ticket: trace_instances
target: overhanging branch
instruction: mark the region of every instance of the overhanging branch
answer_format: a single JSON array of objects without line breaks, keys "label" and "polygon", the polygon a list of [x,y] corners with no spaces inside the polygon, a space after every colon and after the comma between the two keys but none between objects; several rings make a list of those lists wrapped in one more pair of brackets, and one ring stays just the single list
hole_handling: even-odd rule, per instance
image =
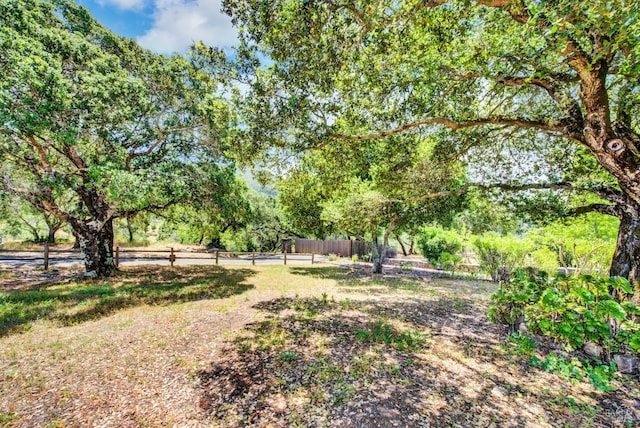
[{"label": "overhanging branch", "polygon": [[441,125],[453,130],[459,130],[478,127],[486,125],[513,126],[528,129],[536,129],[543,132],[562,135],[568,137],[570,136],[564,135],[565,128],[545,121],[534,121],[521,118],[496,117],[484,118],[461,122],[457,122],[443,117],[431,117],[407,123],[396,128],[380,132],[361,135],[349,135],[330,133],[330,137],[341,140],[350,141],[362,141],[380,139],[400,134],[412,129],[432,125]]},{"label": "overhanging branch", "polygon": [[578,207],[569,210],[568,215],[571,216],[575,216],[592,212],[597,212],[601,214],[608,215],[616,217],[620,217],[620,211],[617,205],[597,204],[590,204],[590,205]]},{"label": "overhanging branch", "polygon": [[553,183],[534,183],[520,184],[498,183],[489,184],[481,183],[468,183],[457,189],[440,191],[431,193],[414,198],[398,199],[388,199],[386,203],[407,203],[418,202],[448,196],[458,196],[463,194],[473,188],[484,190],[488,190],[496,188],[503,190],[510,191],[545,190],[575,190],[575,188],[571,183],[565,182],[557,182]]}]

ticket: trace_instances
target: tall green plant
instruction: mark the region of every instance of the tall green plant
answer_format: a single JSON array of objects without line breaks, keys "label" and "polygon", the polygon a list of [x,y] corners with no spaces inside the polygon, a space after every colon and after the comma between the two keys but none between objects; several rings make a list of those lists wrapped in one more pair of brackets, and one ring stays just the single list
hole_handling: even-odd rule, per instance
[{"label": "tall green plant", "polygon": [[538,301],[543,292],[549,285],[549,280],[548,276],[545,272],[532,269],[519,269],[514,272],[510,281],[503,284],[497,292],[492,295],[491,299],[493,303],[489,308],[488,315],[493,322],[508,325],[515,331],[516,323],[524,318],[526,308]]},{"label": "tall green plant", "polygon": [[623,351],[640,352],[640,325],[633,321],[634,316],[640,315],[640,308],[623,297],[632,294],[632,288],[627,280],[619,277],[605,278],[598,278],[588,275],[581,275],[572,277],[559,276],[541,295],[536,303],[527,307],[526,315],[533,330],[549,336],[558,341],[563,342],[578,350],[588,341],[601,345],[606,352]]},{"label": "tall green plant", "polygon": [[493,281],[497,281],[506,275],[508,276],[516,267],[520,267],[524,265],[526,256],[531,253],[534,249],[533,243],[527,240],[516,238],[512,236],[502,236],[493,232],[488,232],[477,238],[473,242],[474,247],[480,260],[482,269],[489,273]]}]

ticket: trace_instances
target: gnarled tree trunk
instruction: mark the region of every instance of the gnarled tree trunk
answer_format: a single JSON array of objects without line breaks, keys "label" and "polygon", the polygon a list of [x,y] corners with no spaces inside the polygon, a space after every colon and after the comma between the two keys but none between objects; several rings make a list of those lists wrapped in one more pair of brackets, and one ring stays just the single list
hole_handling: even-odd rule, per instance
[{"label": "gnarled tree trunk", "polygon": [[628,278],[631,283],[635,285],[640,281],[640,207],[629,205],[622,210],[615,253],[613,257],[610,269],[610,275]]},{"label": "gnarled tree trunk", "polygon": [[77,223],[73,226],[77,236],[77,240],[81,251],[86,272],[85,276],[93,276],[108,277],[116,270],[115,261],[113,254],[113,227],[112,220],[108,220],[101,227],[97,228],[91,224]]},{"label": "gnarled tree trunk", "polygon": [[109,276],[116,270],[115,261],[113,254],[114,233],[113,228],[113,222],[110,218],[99,231],[96,238],[97,256],[97,271],[99,276]]}]

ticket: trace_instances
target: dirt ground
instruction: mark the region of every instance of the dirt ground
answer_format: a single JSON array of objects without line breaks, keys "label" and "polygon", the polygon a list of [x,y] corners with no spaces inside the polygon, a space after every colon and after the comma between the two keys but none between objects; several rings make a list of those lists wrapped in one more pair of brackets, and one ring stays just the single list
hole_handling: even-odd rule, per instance
[{"label": "dirt ground", "polygon": [[[374,277],[361,270],[299,264],[286,266],[182,267],[174,270],[164,267],[126,268],[112,299],[83,312],[88,302],[78,298],[68,305],[68,288],[58,289],[56,284],[74,283],[77,272],[60,270],[53,279],[37,273],[0,271],[0,288],[6,295],[26,289],[36,290],[29,299],[59,304],[64,299],[64,316],[52,310],[4,332],[0,338],[0,426],[193,427],[287,426],[330,427],[506,427],[640,426],[640,385],[637,378],[617,376],[612,383],[613,391],[604,392],[584,380],[564,376],[526,364],[525,351],[543,358],[554,345],[541,343],[533,350],[525,350],[506,339],[506,330],[489,322],[485,311],[495,286],[488,282],[439,279],[409,271],[396,271]],[[165,284],[170,293],[139,296],[137,288],[154,287]],[[117,293],[133,291],[138,300],[124,304]]]}]

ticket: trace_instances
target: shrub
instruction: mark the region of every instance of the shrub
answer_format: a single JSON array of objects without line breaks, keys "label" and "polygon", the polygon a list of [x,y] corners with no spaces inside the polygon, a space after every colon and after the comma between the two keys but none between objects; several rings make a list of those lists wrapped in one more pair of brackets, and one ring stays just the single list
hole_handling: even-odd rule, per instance
[{"label": "shrub", "polygon": [[634,321],[640,313],[640,308],[625,298],[633,292],[628,280],[620,278],[597,278],[587,275],[571,277],[559,276],[552,281],[548,281],[545,274],[526,274],[522,271],[516,271],[512,282],[503,285],[499,291],[492,296],[493,305],[489,307],[489,316],[493,321],[513,326],[519,317],[526,320],[528,329],[533,332],[543,334],[574,349],[580,349],[589,341],[603,348],[606,358],[613,352],[640,353],[640,324]]},{"label": "shrub", "polygon": [[462,259],[454,257],[462,248],[462,242],[458,235],[455,231],[450,231],[437,227],[426,227],[422,229],[417,237],[417,245],[422,255],[435,265],[446,264],[457,264]]},{"label": "shrub", "polygon": [[621,296],[632,293],[632,288],[628,281],[619,277],[607,278],[596,278],[587,274],[573,277],[560,276],[554,281],[553,286],[545,290],[535,304],[527,308],[527,316],[533,329],[554,339],[565,343],[576,349],[582,348],[586,342],[593,342],[602,347],[606,353],[615,352],[640,352],[640,326],[633,321],[634,316],[640,314],[640,308],[631,302],[613,299],[612,295]]},{"label": "shrub", "polygon": [[495,303],[489,307],[488,316],[493,322],[508,325],[514,330],[519,319],[524,319],[525,313],[525,309],[529,306],[537,302],[545,289],[549,286],[548,275],[544,272],[530,269],[518,269],[513,273],[511,281],[504,283],[498,291],[492,295],[491,300]]},{"label": "shrub", "polygon": [[488,273],[494,282],[509,276],[514,269],[524,265],[526,256],[534,250],[533,244],[529,241],[510,236],[501,236],[494,232],[489,232],[474,240],[473,245],[480,260],[481,268]]}]

